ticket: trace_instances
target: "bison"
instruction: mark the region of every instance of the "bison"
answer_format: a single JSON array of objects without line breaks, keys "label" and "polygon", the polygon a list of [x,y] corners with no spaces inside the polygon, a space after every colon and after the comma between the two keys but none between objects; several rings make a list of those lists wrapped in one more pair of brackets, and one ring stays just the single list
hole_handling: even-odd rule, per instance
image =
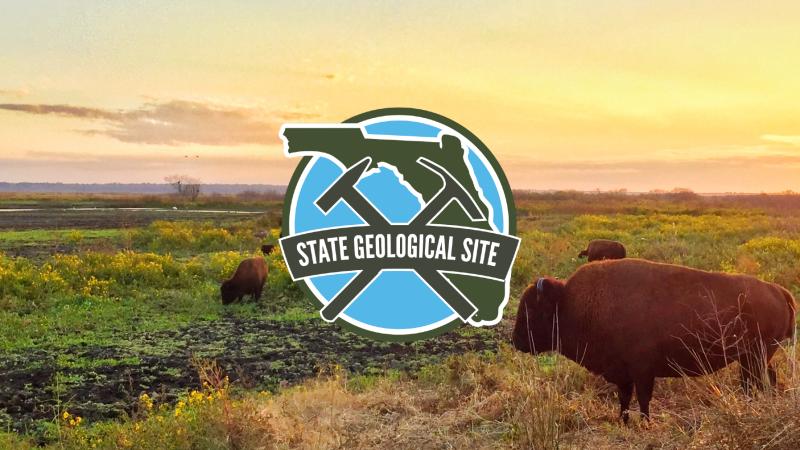
[{"label": "bison", "polygon": [[601,239],[596,240],[592,240],[588,245],[587,249],[582,251],[578,254],[578,258],[587,257],[589,262],[610,259],[624,259],[626,256],[626,249],[622,243],[616,241]]},{"label": "bison", "polygon": [[739,361],[743,388],[747,391],[750,386],[764,387],[764,373],[775,383],[775,372],[768,364],[780,342],[794,335],[796,305],[793,297],[785,288],[749,276],[715,273],[674,265],[634,259],[600,261],[582,266],[566,282],[544,277],[525,290],[520,301],[513,334],[513,345],[517,350],[534,354],[555,350],[618,387],[621,419],[627,424],[629,404],[635,387],[641,415],[649,419],[649,405],[656,377],[696,376],[716,371],[735,361]]},{"label": "bison", "polygon": [[223,304],[227,305],[235,301],[241,301],[245,295],[250,295],[255,300],[260,299],[264,284],[267,278],[268,270],[265,260],[261,257],[256,257],[247,259],[241,262],[233,276],[229,279],[223,282],[220,289]]}]

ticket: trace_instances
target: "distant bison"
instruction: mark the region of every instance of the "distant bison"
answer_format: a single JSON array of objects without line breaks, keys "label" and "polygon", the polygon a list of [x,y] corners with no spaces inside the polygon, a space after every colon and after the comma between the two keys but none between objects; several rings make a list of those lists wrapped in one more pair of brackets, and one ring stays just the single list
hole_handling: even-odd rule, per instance
[{"label": "distant bison", "polygon": [[256,257],[242,261],[233,276],[229,279],[223,282],[220,289],[221,291],[222,303],[227,305],[235,301],[241,301],[245,295],[250,295],[255,300],[260,299],[264,284],[267,278],[268,270],[265,260],[261,257]]},{"label": "distant bison", "polygon": [[272,253],[275,247],[275,245],[271,244],[265,244],[267,245],[262,245],[261,250],[264,255],[268,255]]},{"label": "distant bison", "polygon": [[715,371],[735,361],[740,363],[743,388],[764,387],[764,373],[774,384],[776,372],[768,365],[781,340],[793,337],[796,306],[794,298],[785,288],[747,276],[707,272],[680,266],[633,259],[598,262],[582,266],[565,282],[542,277],[521,296],[512,342],[516,349],[533,354],[557,351],[618,387],[621,417],[627,423],[629,404],[635,387],[641,413],[649,419],[649,405],[656,377],[697,376]]},{"label": "distant bison", "polygon": [[590,241],[586,250],[581,251],[578,255],[578,258],[587,257],[589,262],[610,259],[624,259],[626,256],[626,251],[624,245],[621,243],[616,241],[601,239]]}]

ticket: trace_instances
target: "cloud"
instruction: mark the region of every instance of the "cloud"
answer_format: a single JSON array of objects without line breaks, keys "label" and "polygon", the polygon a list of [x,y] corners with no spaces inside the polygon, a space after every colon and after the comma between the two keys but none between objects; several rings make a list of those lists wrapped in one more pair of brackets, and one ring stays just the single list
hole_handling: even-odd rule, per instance
[{"label": "cloud", "polygon": [[87,119],[111,119],[116,118],[117,114],[107,111],[99,109],[66,105],[19,104],[0,104],[0,109],[41,115],[50,114],[66,116]]},{"label": "cloud", "polygon": [[274,144],[278,142],[277,132],[282,121],[313,118],[315,114],[289,111],[265,112],[259,109],[237,106],[229,106],[193,101],[173,100],[164,102],[150,101],[135,109],[117,110],[58,104],[28,104],[10,103],[0,104],[0,110],[12,111],[40,115],[54,115],[100,122],[100,127],[80,130],[83,134],[107,136],[123,142],[142,144],[165,145],[197,144],[216,146],[225,146],[249,144]]},{"label": "cloud", "polygon": [[782,135],[766,134],[761,136],[761,139],[767,141],[793,145],[800,146],[800,135]]}]

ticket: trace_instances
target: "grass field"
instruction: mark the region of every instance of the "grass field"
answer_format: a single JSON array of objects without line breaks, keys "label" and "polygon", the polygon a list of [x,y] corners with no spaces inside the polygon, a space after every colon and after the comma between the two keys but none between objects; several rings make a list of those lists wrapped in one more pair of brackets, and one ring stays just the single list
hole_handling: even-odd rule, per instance
[{"label": "grass field", "polygon": [[[173,211],[126,211],[126,223],[112,210],[62,210],[101,203],[104,208],[168,205],[168,199],[9,196],[0,201],[4,207],[37,209],[28,220],[0,212],[0,308],[0,425],[0,448],[50,445],[56,448],[464,448],[648,447],[797,448],[800,444],[800,375],[793,347],[780,356],[780,389],[748,399],[740,391],[732,369],[699,379],[658,380],[653,406],[654,421],[623,426],[616,418],[617,403],[612,387],[560,357],[533,358],[508,348],[509,319],[492,329],[460,329],[436,339],[410,344],[380,344],[323,323],[289,278],[279,254],[270,255],[270,288],[260,303],[221,307],[217,285],[241,259],[277,237],[281,205],[271,199],[215,199],[214,213],[195,215]],[[779,283],[800,295],[800,196],[728,196],[517,193],[518,229],[523,241],[512,275],[512,299],[505,316],[510,319],[521,290],[538,275],[568,277],[582,262],[575,257],[589,239],[606,238],[624,241],[631,256],[719,271],[748,273]],[[251,215],[228,214],[227,210],[259,211]],[[180,207],[202,209],[213,205],[208,202]],[[267,231],[267,238],[255,238],[258,231]]]}]

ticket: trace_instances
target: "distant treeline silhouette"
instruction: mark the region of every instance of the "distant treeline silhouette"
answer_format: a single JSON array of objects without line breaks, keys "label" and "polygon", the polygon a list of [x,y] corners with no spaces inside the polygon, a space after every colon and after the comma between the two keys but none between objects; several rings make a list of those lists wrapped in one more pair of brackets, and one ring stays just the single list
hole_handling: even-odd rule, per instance
[{"label": "distant treeline silhouette", "polygon": [[736,193],[714,194],[697,194],[685,188],[666,192],[632,193],[622,190],[611,192],[557,191],[542,191],[514,190],[513,194],[517,205],[519,216],[534,215],[545,212],[551,213],[580,214],[610,214],[614,213],[645,214],[656,212],[682,213],[689,215],[727,210],[755,210],[767,213],[800,214],[800,193],[789,191],[769,194],[765,193],[757,194]]},{"label": "distant treeline silhouette", "polygon": [[[0,192],[27,193],[70,193],[101,194],[168,194],[176,192],[174,188],[170,183],[103,183],[99,184],[63,183],[48,183],[28,182],[16,183],[0,182]],[[285,192],[287,186],[260,184],[202,184],[202,190],[204,194],[236,195],[245,193],[250,194],[278,194],[282,196]]]}]

